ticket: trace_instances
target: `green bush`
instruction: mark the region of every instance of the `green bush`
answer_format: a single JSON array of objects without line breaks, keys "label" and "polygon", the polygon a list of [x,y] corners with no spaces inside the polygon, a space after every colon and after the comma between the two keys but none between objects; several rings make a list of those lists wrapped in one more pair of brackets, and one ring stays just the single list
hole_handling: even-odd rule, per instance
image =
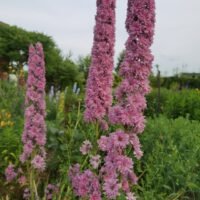
[{"label": "green bush", "polygon": [[[169,118],[174,118],[174,119],[181,116],[182,117],[188,118],[192,120],[200,120],[200,94],[199,90],[186,90],[188,89],[178,91],[174,90],[170,90],[162,88],[161,88],[159,101],[158,98],[158,91],[156,90],[152,90],[152,91],[147,97],[147,109],[145,112],[147,116],[153,117],[157,114],[163,114],[167,116]],[[158,109],[158,100],[160,104],[160,109]]]},{"label": "green bush", "polygon": [[17,87],[14,83],[8,83],[10,82],[0,80],[0,160],[2,161],[0,164],[0,174],[2,174],[4,170],[5,166],[7,166],[10,161],[15,162],[18,160],[19,154],[22,146],[21,141],[21,135],[23,127],[24,105],[24,89],[22,88]]},{"label": "green bush", "polygon": [[164,116],[154,119],[149,119],[147,125],[145,133],[141,136],[144,153],[142,160],[136,164],[136,169],[140,175],[139,186],[136,186],[140,198],[146,200],[164,200],[187,199],[200,199],[200,176],[199,172],[200,164],[200,124],[196,121],[190,121],[183,118],[179,118],[174,120],[165,118]]},{"label": "green bush", "polygon": [[[182,74],[176,75],[169,77],[165,77],[161,76],[160,79],[160,83],[161,87],[170,89],[174,88],[178,89],[183,88],[188,88],[193,89],[200,88],[200,83],[199,74],[197,73],[185,73],[187,74]],[[157,76],[154,76],[153,73],[150,77],[150,82],[152,87],[157,87],[158,85],[158,81]]]},{"label": "green bush", "polygon": [[156,116],[161,113],[163,114],[166,109],[164,109],[164,108],[166,104],[167,99],[168,101],[168,96],[171,96],[171,93],[174,93],[170,90],[168,90],[164,88],[163,87],[160,91],[160,96],[158,100],[158,91],[157,89],[153,89],[147,96],[146,98],[147,102],[147,109],[145,111],[145,115],[149,117],[149,116],[152,117]]},{"label": "green bush", "polygon": [[8,111],[13,115],[17,117],[18,116],[24,117],[24,96],[25,92],[23,88],[17,86],[13,83],[8,83],[10,82],[0,80],[0,109],[5,109]]},{"label": "green bush", "polygon": [[[196,90],[187,90],[177,91],[161,89],[160,102],[161,107],[160,111],[162,115],[157,118],[157,91],[153,90],[148,96],[148,109],[146,110],[147,120],[147,126],[144,133],[141,137],[141,142],[143,146],[144,156],[141,161],[135,161],[135,167],[136,171],[139,176],[139,185],[135,186],[137,194],[141,200],[165,200],[200,199],[200,176],[198,172],[200,165],[200,126],[199,121],[193,121],[193,119],[200,120],[200,93]],[[79,149],[81,144],[84,140],[88,139],[94,143],[96,139],[95,128],[94,124],[86,124],[83,119],[83,98],[82,93],[78,95],[72,93],[70,88],[65,95],[62,91],[59,100],[50,101],[47,97],[47,115],[46,119],[47,125],[47,143],[46,147],[48,155],[47,160],[47,169],[43,178],[48,177],[49,183],[59,183],[62,189],[61,195],[68,195],[71,199],[75,199],[72,194],[67,177],[67,172],[70,165],[78,162],[85,163],[85,158],[82,157]],[[0,93],[0,109],[11,113],[11,118],[10,120],[14,122],[13,126],[0,127],[0,193],[4,194],[6,191],[4,172],[5,167],[11,162],[17,164],[22,147],[21,136],[23,129],[23,113],[24,91],[20,90],[13,85],[5,82],[1,82]],[[112,126],[109,130],[110,132],[117,128]],[[125,197],[121,196],[117,200],[125,200]],[[180,119],[179,115],[185,117]],[[20,190],[16,192],[20,194]]]},{"label": "green bush", "polygon": [[14,126],[10,127],[0,127],[0,171],[0,186],[1,184],[0,191],[0,195],[1,193],[1,188],[3,192],[3,183],[5,183],[5,179],[4,172],[5,168],[9,165],[10,162],[17,165],[19,161],[19,157],[22,149],[21,135],[23,127],[23,119],[21,118],[15,118]]}]

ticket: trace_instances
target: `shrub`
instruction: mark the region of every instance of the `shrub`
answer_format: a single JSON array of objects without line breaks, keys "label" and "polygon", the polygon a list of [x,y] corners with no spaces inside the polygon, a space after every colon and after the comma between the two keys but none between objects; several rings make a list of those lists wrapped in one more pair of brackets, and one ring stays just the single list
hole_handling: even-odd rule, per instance
[{"label": "shrub", "polygon": [[181,116],[193,120],[200,120],[200,94],[199,90],[190,90],[186,89],[178,91],[165,89],[166,88],[161,88],[159,101],[160,103],[160,112],[158,113],[158,91],[154,89],[147,97],[147,106],[146,115],[152,117],[156,115],[156,114],[163,114],[167,116],[169,118],[177,118]]},{"label": "shrub", "polygon": [[200,161],[200,124],[196,121],[190,121],[183,118],[179,118],[174,120],[166,118],[162,116],[155,119],[149,119],[147,125],[145,132],[142,136],[142,140],[144,155],[140,163],[139,161],[136,166],[141,175],[139,181],[138,192],[141,199],[148,200],[152,199],[156,200],[169,199],[200,199],[200,177],[199,173]]},{"label": "shrub", "polygon": [[8,110],[11,114],[15,116],[19,116],[19,114],[22,118],[24,114],[24,89],[16,86],[14,83],[8,83],[10,82],[0,80],[0,109],[4,109]]}]

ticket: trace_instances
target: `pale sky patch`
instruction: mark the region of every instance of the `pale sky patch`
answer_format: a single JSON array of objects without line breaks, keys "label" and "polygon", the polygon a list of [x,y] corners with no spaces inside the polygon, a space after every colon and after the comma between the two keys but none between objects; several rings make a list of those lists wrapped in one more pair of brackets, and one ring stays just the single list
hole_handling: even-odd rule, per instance
[{"label": "pale sky patch", "polygon": [[[63,54],[67,54],[70,50],[73,54],[73,57],[76,58],[80,55],[85,55],[90,54],[93,40],[94,17],[96,10],[96,0],[33,0],[0,0],[0,6],[1,10],[0,15],[0,20],[11,25],[16,25],[30,31],[35,31],[42,32],[53,37],[58,46],[62,50]],[[157,19],[154,43],[152,47],[153,54],[155,55],[154,65],[159,64],[162,73],[169,75],[178,69],[179,71],[200,72],[200,38],[200,0],[156,0],[156,7]],[[124,44],[127,38],[127,35],[124,24],[126,15],[126,7],[127,1],[123,0],[117,0],[116,47],[116,51],[115,61],[120,51],[124,48]]]}]

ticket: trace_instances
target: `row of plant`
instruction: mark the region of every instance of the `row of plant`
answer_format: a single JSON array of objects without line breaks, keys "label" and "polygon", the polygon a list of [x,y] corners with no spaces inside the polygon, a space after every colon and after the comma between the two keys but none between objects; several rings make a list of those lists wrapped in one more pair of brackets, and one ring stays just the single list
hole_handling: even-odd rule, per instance
[{"label": "row of plant", "polygon": [[200,92],[198,89],[194,89],[190,90],[189,89],[179,90],[170,90],[163,88],[162,87],[159,93],[158,89],[153,89],[150,94],[147,95],[147,109],[145,112],[147,116],[149,116],[154,117],[160,114],[162,114],[170,118],[184,117],[193,120],[200,120]]},{"label": "row of plant", "polygon": [[[75,83],[73,90],[67,89],[54,97],[54,95],[45,96],[45,68],[43,49],[41,43],[29,47],[28,74],[26,88],[25,103],[16,101],[22,112],[14,116],[11,111],[13,103],[2,103],[2,107],[7,107],[0,113],[3,118],[1,128],[3,140],[1,157],[3,161],[1,199],[25,199],[29,200],[42,199],[88,199],[92,200],[117,199],[135,200],[136,198],[147,199],[163,199],[198,198],[199,177],[196,172],[199,166],[199,147],[198,123],[184,119],[178,119],[173,121],[162,118],[154,120],[149,119],[146,136],[142,137],[145,154],[144,158],[139,138],[139,134],[144,131],[145,119],[143,112],[146,107],[145,95],[150,91],[148,77],[151,71],[151,66],[153,59],[150,49],[153,40],[155,16],[155,8],[154,1],[128,0],[126,27],[128,36],[124,58],[119,70],[120,82],[114,93],[114,101],[112,101],[113,62],[115,35],[115,0],[108,1],[97,1],[97,11],[91,65],[87,82],[84,115],[82,109],[82,100],[79,89]],[[12,133],[16,122],[19,127],[20,132]],[[161,110],[159,93],[157,102],[158,112]],[[24,122],[17,119],[24,112]],[[185,132],[178,128],[179,123],[184,127]],[[18,89],[15,91],[23,93],[23,89]],[[190,138],[188,132],[195,134]],[[164,133],[169,130],[172,135]],[[46,106],[45,97],[47,98],[47,110]],[[161,129],[164,122],[164,130]],[[9,144],[13,139],[13,145]],[[162,178],[167,174],[168,178]],[[189,147],[192,143],[193,148]],[[158,176],[159,172],[162,176]]]},{"label": "row of plant", "polygon": [[[141,142],[144,153],[144,157],[139,161],[135,160],[131,151],[129,155],[134,159],[136,172],[139,178],[138,184],[135,188],[136,194],[142,199],[148,200],[151,199],[159,200],[170,199],[200,199],[199,189],[200,185],[200,179],[198,171],[199,166],[200,144],[200,129],[198,121],[193,121],[183,118],[179,118],[175,120],[160,116],[159,118],[147,118],[147,125],[144,133],[141,137]],[[72,97],[71,93],[69,96],[63,92],[60,96],[59,100],[47,98],[47,143],[46,147],[48,156],[46,171],[42,178],[59,187],[59,195],[54,193],[54,199],[58,199],[60,194],[63,199],[67,195],[68,199],[76,200],[72,193],[67,174],[67,172],[71,164],[77,162],[82,163],[82,167],[89,167],[85,159],[90,159],[82,156],[79,148],[86,139],[93,143],[95,142],[94,132],[96,131],[94,126],[89,126],[83,122],[82,107],[80,107],[81,103],[81,96],[74,94],[72,102],[68,99]],[[22,198],[23,192],[22,187],[14,189],[13,184],[8,183],[4,174],[4,170],[10,162],[16,165],[18,164],[18,159],[22,149],[21,139],[21,135],[23,127],[23,121],[21,117],[12,127],[6,126],[0,129],[0,156],[1,162],[0,167],[1,171],[0,180],[0,196],[6,196],[7,190],[11,194],[10,199],[18,199]],[[41,195],[46,188],[50,186],[44,184],[39,187]],[[70,111],[64,116],[62,116],[63,110],[67,108]],[[119,196],[118,199],[126,199],[122,196]],[[114,130],[114,127],[110,127],[110,131]],[[16,183],[19,180],[15,179]]]},{"label": "row of plant", "polygon": [[[186,75],[183,74],[171,76],[172,77],[160,77],[160,86],[164,88],[171,89],[177,89],[177,90],[190,88],[191,89],[199,89],[200,87],[200,83],[199,74],[197,73],[186,73]],[[158,87],[158,77],[152,75],[151,78],[151,82],[153,87]]]},{"label": "row of plant", "polygon": [[[140,160],[143,154],[138,135],[144,131],[144,121],[143,111],[146,107],[145,96],[149,91],[149,86],[148,77],[150,73],[153,59],[150,49],[153,40],[155,16],[155,7],[154,0],[147,2],[134,1],[130,0],[128,2],[126,25],[128,36],[124,61],[121,63],[120,73],[122,80],[115,92],[115,104],[112,106],[112,92],[114,53],[115,35],[115,0],[110,0],[109,2],[101,1],[97,1],[97,13],[95,18],[96,22],[94,34],[94,42],[92,50],[92,57],[86,89],[84,121],[91,123],[89,127],[93,128],[93,142],[87,138],[83,143],[80,148],[84,161],[72,163],[70,161],[70,155],[73,150],[69,148],[70,141],[66,141],[64,146],[68,148],[67,170],[69,184],[64,185],[61,189],[57,184],[50,182],[49,177],[45,175],[48,162],[52,155],[47,153],[47,143],[45,118],[46,114],[45,91],[45,83],[46,85],[44,54],[42,44],[38,42],[35,46],[30,45],[29,49],[28,68],[28,74],[24,107],[24,128],[21,137],[23,147],[16,164],[10,163],[5,170],[5,174],[8,187],[8,191],[13,193],[6,193],[6,199],[13,198],[11,194],[16,194],[17,189],[24,192],[17,198],[30,199],[53,199],[55,195],[59,199],[65,199],[75,196],[78,198],[94,200],[109,199],[116,199],[120,196],[124,196],[128,200],[135,200],[136,197],[132,187],[137,184],[138,179],[133,164],[134,160],[127,152],[133,152],[136,159]],[[78,116],[76,116],[76,122],[72,129],[77,130],[81,113],[79,102],[78,109]],[[68,121],[64,120],[64,127],[69,125]],[[69,112],[64,109],[64,114]],[[140,29],[136,29],[139,25]]]},{"label": "row of plant", "polygon": [[[139,184],[135,189],[137,194],[143,199],[193,199],[199,199],[199,178],[198,174],[200,137],[199,132],[199,123],[197,122],[182,118],[174,120],[163,117],[153,119],[148,118],[145,133],[141,138],[142,148],[144,151],[144,156],[141,161],[136,161],[135,164],[136,171],[139,177]],[[84,123],[82,119],[83,103],[83,94],[77,94],[75,89],[70,87],[64,91],[57,97],[50,98],[48,94],[46,98],[47,106],[47,154],[49,155],[46,172],[43,178],[48,177],[49,182],[59,186],[62,190],[62,196],[69,195],[71,199],[76,199],[71,192],[69,185],[69,180],[66,173],[70,165],[75,162],[84,163],[84,157],[81,156],[80,147],[83,141],[88,140],[93,144],[95,141],[94,134],[95,130],[95,126],[90,126]],[[23,128],[23,114],[16,109],[24,104],[22,98],[24,91],[11,84],[1,82],[1,94],[9,96],[9,102],[5,99],[1,101],[1,121],[6,123],[10,121],[14,122],[13,126],[6,125],[0,128],[0,160],[1,158],[0,170],[1,176],[0,181],[1,187],[0,191],[1,197],[7,191],[14,195],[13,199],[20,199],[23,192],[19,187],[16,191],[5,179],[4,170],[11,162],[16,165],[18,164],[18,159],[22,149],[21,136]],[[181,98],[186,97],[194,96],[193,101],[191,101],[191,105],[195,103],[195,99],[199,97],[199,91],[195,90],[179,91],[161,90],[161,98],[164,92],[166,98],[173,98],[173,95],[178,95],[179,99],[176,103],[172,110],[180,106]],[[155,109],[148,114],[155,116],[156,110],[156,105],[157,91],[155,91],[154,97],[148,100],[148,104],[152,103]],[[40,186],[41,194],[48,184]],[[185,95],[181,95],[180,92],[185,92]],[[115,130],[111,126],[110,131]],[[119,197],[119,199],[124,199],[124,197]]]}]

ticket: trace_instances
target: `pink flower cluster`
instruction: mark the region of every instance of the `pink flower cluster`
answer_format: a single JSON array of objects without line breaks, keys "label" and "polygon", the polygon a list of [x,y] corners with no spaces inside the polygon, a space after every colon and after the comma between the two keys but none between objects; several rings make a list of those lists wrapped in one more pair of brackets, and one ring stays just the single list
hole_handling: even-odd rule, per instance
[{"label": "pink flower cluster", "polygon": [[92,58],[91,65],[89,71],[89,76],[87,81],[86,96],[85,104],[86,104],[85,116],[85,120],[89,122],[93,122],[97,120],[101,124],[103,128],[107,128],[104,119],[103,121],[104,116],[108,113],[108,110],[112,103],[112,87],[113,77],[112,77],[114,62],[113,55],[114,57],[115,30],[115,6],[116,0],[97,0],[97,4],[96,25],[94,31],[94,42],[92,50]]},{"label": "pink flower cluster", "polygon": [[83,198],[86,198],[90,200],[101,200],[101,197],[100,186],[98,178],[92,171],[88,170],[87,170],[82,173],[80,171],[80,167],[77,163],[76,165],[70,168],[69,173],[69,177],[72,183],[73,188],[76,195]]},{"label": "pink flower cluster", "polygon": [[9,183],[10,182],[17,177],[17,173],[15,172],[14,165],[10,164],[9,165],[6,169],[5,172],[6,179]]},{"label": "pink flower cluster", "polygon": [[27,200],[30,199],[31,195],[30,189],[26,188],[25,187],[23,194],[23,199]]},{"label": "pink flower cluster", "polygon": [[[96,118],[102,125],[106,127],[103,118],[108,113],[105,111],[109,110],[108,116],[111,123],[125,126],[123,130],[118,130],[106,136],[102,136],[97,142],[100,150],[104,152],[104,156],[102,164],[100,165],[101,157],[91,156],[90,163],[97,172],[98,176],[89,170],[80,173],[80,165],[76,165],[70,169],[70,177],[76,196],[99,200],[103,197],[102,193],[100,193],[100,182],[104,193],[108,199],[116,199],[122,190],[126,195],[126,200],[135,200],[136,196],[131,191],[131,186],[137,183],[138,179],[134,172],[133,164],[133,160],[125,154],[128,146],[132,146],[136,158],[140,159],[143,154],[138,136],[139,133],[143,132],[145,124],[145,119],[142,113],[146,107],[146,103],[145,96],[150,90],[148,81],[148,77],[151,71],[151,67],[153,59],[150,48],[153,40],[155,17],[155,0],[128,0],[128,4],[126,24],[127,31],[129,35],[126,45],[125,57],[120,69],[120,74],[122,77],[122,81],[115,94],[117,104],[109,109],[110,99],[106,98],[104,93],[99,93],[100,90],[105,91],[108,95],[106,87],[102,84],[106,83],[104,79],[113,79],[106,75],[98,76],[105,69],[101,60],[97,59],[94,55],[87,87],[86,108],[85,118],[89,121],[94,121]],[[99,10],[104,3],[110,5],[107,0],[96,0],[99,7],[97,17],[100,13],[100,21],[104,22],[109,14]],[[81,150],[84,155],[89,153],[86,143],[84,143]],[[92,48],[96,55],[101,54],[102,50],[97,48]],[[107,61],[107,54],[97,57]],[[104,27],[100,27],[102,33],[105,33]],[[96,198],[90,198],[95,191]],[[109,83],[107,87],[112,88]],[[103,34],[99,35],[103,38]],[[93,61],[96,61],[95,66]]]},{"label": "pink flower cluster", "polygon": [[59,189],[57,185],[52,184],[48,184],[45,190],[46,200],[52,200],[54,195],[59,193]]},{"label": "pink flower cluster", "polygon": [[[125,156],[125,152],[122,152],[128,143],[133,147],[135,158],[140,159],[143,154],[138,136],[138,134],[143,132],[145,124],[145,119],[143,115],[143,112],[146,107],[146,103],[145,96],[150,90],[148,79],[151,71],[151,67],[153,59],[150,48],[153,41],[155,17],[155,4],[154,0],[128,0],[128,4],[126,24],[127,31],[129,35],[126,45],[125,57],[120,68],[120,74],[122,77],[122,81],[115,93],[117,104],[110,109],[109,116],[110,123],[124,125],[125,132],[119,132],[111,133],[109,137],[102,137],[99,142],[100,148],[107,151],[107,155],[105,158],[105,166],[104,173],[109,175],[109,181],[115,179],[117,174],[121,176],[120,180],[121,180],[122,189],[127,195],[127,199],[135,199],[134,195],[130,193],[130,185],[137,183],[137,179],[133,171],[133,162],[130,157]],[[110,193],[116,197],[117,193],[117,188],[114,194]],[[110,177],[111,172],[113,172],[113,177]],[[117,181],[114,182],[117,186]],[[106,186],[108,185],[105,180]]]},{"label": "pink flower cluster", "polygon": [[32,153],[36,154],[36,155],[31,162],[34,168],[41,170],[44,170],[45,166],[45,157],[46,155],[44,147],[46,141],[45,110],[45,99],[44,101],[45,93],[45,69],[44,56],[42,44],[37,43],[35,47],[31,45],[29,48],[28,71],[27,90],[25,103],[26,107],[25,114],[25,122],[24,129],[22,137],[23,144],[24,144],[23,148],[23,152],[20,158],[21,162],[24,162],[31,157]]},{"label": "pink flower cluster", "polygon": [[22,186],[24,186],[27,182],[27,180],[25,176],[23,175],[18,178],[18,183]]},{"label": "pink flower cluster", "polygon": [[[103,190],[107,197],[107,199],[116,199],[119,194],[121,190],[127,194],[127,199],[134,199],[134,195],[131,193],[130,188],[131,185],[136,184],[138,179],[133,170],[133,160],[125,155],[125,150],[129,145],[134,145],[135,151],[138,153],[134,155],[138,158],[141,154],[140,144],[138,142],[138,138],[133,137],[132,135],[128,134],[121,130],[116,130],[118,131],[112,133],[108,136],[102,136],[98,141],[98,146],[100,150],[106,153],[103,160],[103,164],[101,166],[101,156],[99,155],[90,156],[90,163],[91,167],[95,170],[99,170],[97,176],[89,170],[85,170],[84,172],[80,173],[80,167],[78,164],[70,168],[69,175],[75,194],[80,197],[93,199],[92,197],[94,194],[97,199],[102,199],[101,191],[99,186],[99,182],[103,184]],[[88,154],[91,155],[91,149],[92,147],[90,142],[87,140],[83,142],[82,147],[90,146],[89,151],[84,151],[84,155]],[[132,194],[133,198],[129,198]],[[96,184],[95,188],[92,187]],[[87,147],[83,149],[88,149]]]},{"label": "pink flower cluster", "polygon": [[99,169],[98,168],[101,162],[101,156],[99,155],[94,155],[96,156],[91,156],[90,161],[91,166],[95,169]]},{"label": "pink flower cluster", "polygon": [[104,165],[101,167],[100,174],[103,181],[103,189],[108,199],[115,199],[119,195],[119,191],[121,190],[125,192],[126,194],[130,193],[130,186],[137,183],[137,179],[138,179],[133,171],[133,160],[130,158],[126,156],[124,151],[128,146],[131,142],[131,139],[128,134],[120,130],[110,134],[108,137],[102,135],[98,142],[100,150],[101,150],[107,153],[104,159]]},{"label": "pink flower cluster", "polygon": [[85,140],[80,148],[81,153],[84,155],[88,154],[91,150],[92,149],[92,145],[90,141],[89,140]]},{"label": "pink flower cluster", "polygon": [[118,104],[113,107],[110,111],[109,116],[110,121],[114,124],[122,124],[126,126],[132,127],[132,132],[136,134],[143,132],[144,128],[145,119],[143,115],[143,112],[146,107],[146,103],[145,96],[150,90],[148,79],[151,69],[153,58],[151,52],[150,47],[153,41],[154,30],[155,16],[155,4],[154,0],[128,0],[128,4],[126,24],[126,28],[129,35],[126,45],[125,57],[121,65],[120,70],[120,74],[123,79],[120,85],[116,91],[116,97]]}]

